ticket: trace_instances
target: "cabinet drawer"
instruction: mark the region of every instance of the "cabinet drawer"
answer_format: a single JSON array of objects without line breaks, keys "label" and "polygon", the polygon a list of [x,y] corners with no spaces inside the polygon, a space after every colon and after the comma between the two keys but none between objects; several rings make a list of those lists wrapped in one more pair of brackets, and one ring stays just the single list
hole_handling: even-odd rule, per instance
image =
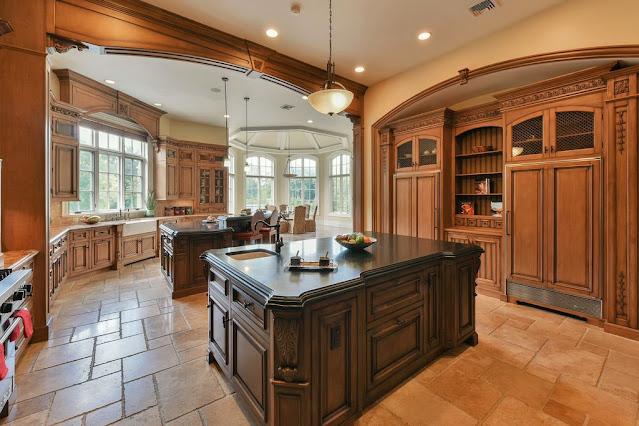
[{"label": "cabinet drawer", "polygon": [[263,306],[250,296],[238,288],[233,286],[232,300],[234,305],[234,309],[244,314],[262,329],[266,329],[265,310]]},{"label": "cabinet drawer", "polygon": [[215,293],[228,298],[229,290],[229,281],[226,277],[212,269],[210,269],[209,276],[209,288]]},{"label": "cabinet drawer", "polygon": [[88,230],[79,230],[75,231],[70,232],[70,240],[73,241],[82,241],[87,240],[89,239],[90,231]]},{"label": "cabinet drawer", "polygon": [[112,235],[112,228],[110,227],[102,227],[104,228],[93,229],[92,232],[92,237],[95,238],[103,238]]},{"label": "cabinet drawer", "polygon": [[367,342],[366,360],[367,364],[366,372],[367,376],[367,399],[373,400],[394,386],[406,376],[406,367],[410,364],[420,364],[424,351],[424,308],[420,306],[396,316],[368,331],[366,336]]},{"label": "cabinet drawer", "polygon": [[381,283],[373,285],[366,290],[367,305],[367,321],[370,323],[414,303],[422,301],[424,296],[423,279],[423,272],[416,272],[385,281]]}]

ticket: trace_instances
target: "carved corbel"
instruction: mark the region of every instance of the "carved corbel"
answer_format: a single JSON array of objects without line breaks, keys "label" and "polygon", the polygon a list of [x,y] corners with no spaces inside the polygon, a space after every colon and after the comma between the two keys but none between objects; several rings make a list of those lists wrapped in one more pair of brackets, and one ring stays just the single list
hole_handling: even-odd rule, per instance
[{"label": "carved corbel", "polygon": [[300,331],[300,319],[296,317],[286,316],[280,316],[274,312],[274,337],[276,354],[275,359],[275,378],[290,383],[303,380],[298,369],[299,359]]},{"label": "carved corbel", "polygon": [[2,19],[0,19],[0,36],[7,34],[14,31],[14,29],[10,22],[6,20]]},{"label": "carved corbel", "polygon": [[65,53],[74,48],[80,51],[87,50],[89,47],[85,44],[79,41],[69,39],[65,38],[55,35],[51,34],[47,34],[47,49],[49,53]]},{"label": "carved corbel", "polygon": [[458,71],[460,78],[460,85],[464,85],[468,83],[469,78],[469,74],[470,70],[467,68],[465,68]]}]

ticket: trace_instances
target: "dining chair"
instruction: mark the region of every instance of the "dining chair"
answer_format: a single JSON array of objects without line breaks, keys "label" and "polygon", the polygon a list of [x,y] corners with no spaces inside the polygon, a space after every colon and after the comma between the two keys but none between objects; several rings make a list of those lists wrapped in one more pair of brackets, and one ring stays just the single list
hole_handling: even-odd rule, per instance
[{"label": "dining chair", "polygon": [[252,244],[256,242],[261,242],[263,237],[261,231],[262,225],[257,223],[260,221],[265,219],[264,212],[257,210],[253,215],[251,219],[250,226],[250,230],[243,230],[232,233],[232,239],[235,246],[242,246],[248,244]]},{"label": "dining chair", "polygon": [[316,217],[318,209],[318,208],[317,204],[314,209],[314,211],[312,217],[306,219],[305,222],[305,228],[306,232],[316,232]]},{"label": "dining chair", "polygon": [[305,219],[309,219],[310,211],[310,206],[311,205],[307,204],[302,205],[306,208]]},{"label": "dining chair", "polygon": [[[276,228],[261,227],[263,228],[259,231],[262,235],[262,240],[271,243],[276,243],[275,239],[277,231]],[[271,213],[271,215],[268,221],[269,225],[276,225],[278,220],[279,215],[277,208],[273,206],[275,209]],[[281,233],[281,228],[280,231]]]},{"label": "dining chair", "polygon": [[306,209],[305,205],[300,205],[295,207],[294,213],[293,224],[293,234],[301,234],[305,233]]}]

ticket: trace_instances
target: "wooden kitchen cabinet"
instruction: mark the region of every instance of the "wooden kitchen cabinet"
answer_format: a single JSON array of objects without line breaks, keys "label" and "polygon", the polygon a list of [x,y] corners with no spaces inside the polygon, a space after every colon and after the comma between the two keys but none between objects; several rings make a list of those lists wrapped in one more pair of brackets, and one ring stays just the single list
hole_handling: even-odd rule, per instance
[{"label": "wooden kitchen cabinet", "polygon": [[229,313],[228,302],[221,302],[215,297],[209,294],[209,328],[210,332],[209,339],[209,348],[211,352],[215,354],[219,366],[228,372],[229,362],[229,338],[230,334]]},{"label": "wooden kitchen cabinet", "polygon": [[401,235],[414,236],[420,238],[439,239],[441,226],[440,221],[440,186],[439,173],[422,173],[418,174],[396,174],[394,178],[394,232]]},{"label": "wooden kitchen cabinet", "polygon": [[423,134],[405,135],[395,146],[396,172],[408,172],[440,169],[440,138],[431,135]]},{"label": "wooden kitchen cabinet", "polygon": [[188,164],[179,163],[179,199],[193,199],[195,195],[195,164]]},{"label": "wooden kitchen cabinet", "polygon": [[116,240],[114,227],[108,226],[105,226],[96,228],[73,230],[68,233],[69,246],[68,251],[68,270],[69,276],[77,276],[92,271],[114,267],[116,264],[116,252],[115,248]]},{"label": "wooden kitchen cabinet", "polygon": [[70,250],[70,264],[69,275],[79,275],[88,271],[91,270],[91,243],[88,241],[84,241],[80,242],[71,243]]},{"label": "wooden kitchen cabinet", "polygon": [[67,201],[75,201],[79,199],[79,121],[82,111],[68,104],[50,100],[51,115],[51,198]]},{"label": "wooden kitchen cabinet", "polygon": [[146,259],[156,257],[158,248],[157,239],[157,232],[150,232],[147,233],[122,237],[121,245],[122,259],[123,266],[125,265]]},{"label": "wooden kitchen cabinet", "polygon": [[104,238],[102,239],[93,240],[91,244],[91,250],[92,256],[91,269],[100,269],[112,266],[115,262],[115,238]]}]

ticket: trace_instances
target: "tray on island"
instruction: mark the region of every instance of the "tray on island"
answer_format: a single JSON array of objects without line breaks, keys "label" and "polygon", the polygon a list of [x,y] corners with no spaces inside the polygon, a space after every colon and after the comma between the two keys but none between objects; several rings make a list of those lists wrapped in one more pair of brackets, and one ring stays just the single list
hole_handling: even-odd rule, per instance
[{"label": "tray on island", "polygon": [[294,271],[335,271],[337,268],[337,264],[331,261],[328,266],[320,266],[318,261],[311,262],[307,261],[303,261],[300,265],[291,265],[290,262],[286,265],[286,269]]}]

